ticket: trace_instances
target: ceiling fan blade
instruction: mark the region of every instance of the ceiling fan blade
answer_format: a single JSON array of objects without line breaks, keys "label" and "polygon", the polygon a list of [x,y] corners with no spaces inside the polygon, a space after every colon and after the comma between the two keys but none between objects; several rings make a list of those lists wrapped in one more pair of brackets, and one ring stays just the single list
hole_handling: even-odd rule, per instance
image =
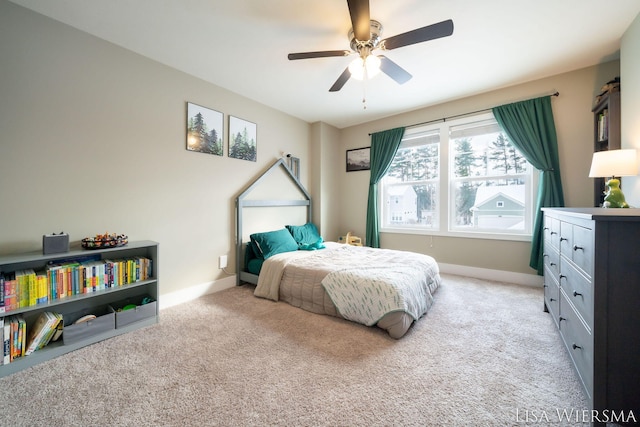
[{"label": "ceiling fan blade", "polygon": [[351,54],[351,52],[346,50],[335,50],[331,51],[322,51],[310,52],[292,53],[288,54],[288,59],[291,60],[308,59],[313,58],[330,57],[347,56]]},{"label": "ceiling fan blade", "polygon": [[381,59],[380,70],[386,74],[398,83],[403,84],[412,78],[412,75],[405,70],[397,64],[388,58],[382,55],[377,56]]},{"label": "ceiling fan blade", "polygon": [[349,79],[352,76],[348,68],[348,66],[344,71],[329,90],[331,92],[335,92],[340,90]]},{"label": "ceiling fan blade", "polygon": [[367,41],[371,38],[370,23],[370,17],[369,0],[347,0],[349,10],[354,34],[355,38],[360,41]]},{"label": "ceiling fan blade", "polygon": [[444,21],[390,37],[381,42],[385,49],[389,50],[409,45],[423,42],[452,35],[454,27],[453,21],[450,19]]}]

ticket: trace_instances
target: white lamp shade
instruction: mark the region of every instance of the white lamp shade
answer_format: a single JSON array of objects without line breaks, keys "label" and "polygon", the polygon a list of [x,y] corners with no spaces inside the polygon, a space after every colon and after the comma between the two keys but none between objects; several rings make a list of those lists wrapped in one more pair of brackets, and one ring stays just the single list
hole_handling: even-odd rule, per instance
[{"label": "white lamp shade", "polygon": [[348,68],[353,78],[359,80],[363,80],[365,77],[365,70],[366,72],[366,78],[371,78],[375,76],[380,72],[380,68],[381,60],[377,56],[373,55],[368,55],[364,61],[360,56],[351,62]]},{"label": "white lamp shade", "polygon": [[611,150],[596,152],[594,153],[590,170],[589,177],[609,177],[634,176],[638,174],[638,168],[637,153],[635,149],[621,149],[617,150]]}]

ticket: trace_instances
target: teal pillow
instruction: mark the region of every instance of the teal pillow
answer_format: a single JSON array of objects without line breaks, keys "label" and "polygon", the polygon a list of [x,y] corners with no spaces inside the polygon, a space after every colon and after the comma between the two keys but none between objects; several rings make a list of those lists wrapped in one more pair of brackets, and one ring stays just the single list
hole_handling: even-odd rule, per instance
[{"label": "teal pillow", "polygon": [[313,223],[308,223],[302,226],[286,225],[287,231],[288,229],[295,241],[299,244],[311,244],[318,241],[321,236],[320,236],[316,227]]},{"label": "teal pillow", "polygon": [[250,235],[250,239],[255,245],[265,260],[274,255],[285,252],[289,252],[298,250],[298,245],[288,230],[283,228],[284,229],[261,233],[255,233]]}]

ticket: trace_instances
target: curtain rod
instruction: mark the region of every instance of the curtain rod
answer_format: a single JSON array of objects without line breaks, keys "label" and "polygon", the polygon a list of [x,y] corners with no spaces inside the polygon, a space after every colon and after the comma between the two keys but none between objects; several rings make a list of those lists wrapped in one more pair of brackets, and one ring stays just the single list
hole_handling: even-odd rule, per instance
[{"label": "curtain rod", "polygon": [[[487,108],[482,110],[478,110],[470,112],[432,120],[408,125],[405,127],[408,128],[418,126],[435,123],[440,121],[445,122],[448,120],[452,119],[480,113],[488,112],[492,110],[492,108]],[[559,96],[559,92],[557,91],[550,95],[555,97]],[[367,135],[372,136],[372,132]]]}]

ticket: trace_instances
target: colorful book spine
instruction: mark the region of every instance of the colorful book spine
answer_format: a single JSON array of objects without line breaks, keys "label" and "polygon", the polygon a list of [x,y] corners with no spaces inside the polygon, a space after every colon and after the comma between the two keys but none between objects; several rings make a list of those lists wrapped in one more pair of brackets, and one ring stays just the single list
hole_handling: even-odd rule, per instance
[{"label": "colorful book spine", "polygon": [[76,295],[95,292],[148,279],[152,276],[152,269],[151,260],[144,257],[136,257],[114,260],[103,260],[92,257],[86,257],[82,262],[75,262],[68,260],[63,263],[51,263],[42,270],[24,269],[11,272],[1,272],[0,277],[0,313],[6,313],[19,308],[43,304]]},{"label": "colorful book spine", "polygon": [[4,274],[0,272],[0,314],[4,313],[5,311],[5,281]]},{"label": "colorful book spine", "polygon": [[12,272],[5,275],[5,310],[8,311],[17,309],[19,307],[17,295],[17,286],[15,278],[15,273]]},{"label": "colorful book spine", "polygon": [[3,350],[3,364],[9,364],[11,360],[11,324],[9,318],[4,319],[4,323],[3,346],[2,344]]},{"label": "colorful book spine", "polygon": [[0,342],[2,350],[2,353],[0,353],[0,365],[4,365],[4,317],[0,317]]}]

